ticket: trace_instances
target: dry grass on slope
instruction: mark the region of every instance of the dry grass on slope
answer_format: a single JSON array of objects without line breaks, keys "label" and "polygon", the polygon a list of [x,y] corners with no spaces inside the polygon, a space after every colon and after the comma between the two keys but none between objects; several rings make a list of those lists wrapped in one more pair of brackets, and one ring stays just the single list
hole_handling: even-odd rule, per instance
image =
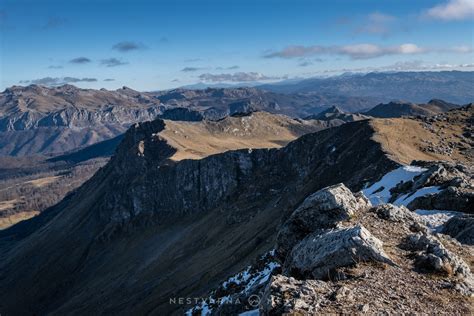
[{"label": "dry grass on slope", "polygon": [[419,118],[374,119],[370,122],[376,132],[373,139],[381,144],[384,151],[393,159],[398,162],[407,164],[414,160],[436,161],[440,160],[449,161],[454,161],[467,163],[471,162],[473,158],[472,143],[473,145],[472,136],[468,137],[462,135],[469,129],[474,112],[472,107],[454,110],[431,118]]},{"label": "dry grass on slope", "polygon": [[159,136],[167,141],[167,143],[178,150],[170,159],[177,161],[185,159],[200,159],[207,156],[231,150],[250,148],[278,148],[285,145],[289,142],[305,134],[323,129],[318,121],[308,121],[296,120],[283,115],[276,115],[263,112],[255,112],[248,116],[236,117],[228,117],[219,121],[205,121],[195,122],[173,121],[165,120],[166,125],[165,130],[159,133]]}]

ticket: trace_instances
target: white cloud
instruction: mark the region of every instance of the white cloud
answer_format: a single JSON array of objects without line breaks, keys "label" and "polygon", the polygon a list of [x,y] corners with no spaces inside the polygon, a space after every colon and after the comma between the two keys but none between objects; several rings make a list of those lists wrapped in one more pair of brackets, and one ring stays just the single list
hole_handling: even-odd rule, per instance
[{"label": "white cloud", "polygon": [[431,48],[421,47],[412,43],[405,43],[400,45],[390,46],[384,46],[364,43],[362,44],[358,44],[338,46],[323,46],[319,45],[309,46],[289,46],[279,51],[269,52],[262,57],[267,58],[283,58],[288,59],[305,57],[317,55],[340,55],[349,57],[352,59],[367,59],[390,55],[412,55],[424,53],[437,52],[466,53],[473,52],[472,47],[466,46],[459,46],[448,48]]},{"label": "white cloud", "polygon": [[452,20],[461,20],[468,19],[474,17],[474,0],[448,0],[446,3],[438,5],[434,7],[429,9],[426,13],[427,16],[432,18],[439,19],[447,21]]},{"label": "white cloud", "polygon": [[409,43],[407,44],[403,44],[396,48],[399,53],[404,54],[416,54],[424,52],[424,49],[421,48],[414,44]]},{"label": "white cloud", "polygon": [[396,46],[383,46],[372,44],[362,43],[364,44],[358,44],[339,46],[321,46],[317,45],[313,46],[289,46],[280,51],[267,53],[264,57],[267,58],[273,58],[277,57],[282,58],[291,58],[304,57],[314,55],[333,54],[347,56],[353,59],[365,59],[378,57],[386,55],[405,54],[418,54],[426,51],[427,50],[411,43],[407,43]]},{"label": "white cloud", "polygon": [[61,77],[63,78],[55,77],[46,77],[37,79],[29,80],[22,80],[18,83],[25,84],[35,84],[47,86],[57,86],[71,83],[88,82],[97,82],[97,78],[87,78],[65,77]]},{"label": "white cloud", "polygon": [[261,81],[272,80],[285,79],[285,77],[277,77],[267,76],[257,72],[238,72],[232,74],[228,73],[216,74],[205,73],[200,75],[199,79],[204,81],[221,82],[235,82],[256,81]]},{"label": "white cloud", "polygon": [[441,62],[442,63],[428,63],[421,60],[414,60],[412,61],[403,61],[397,62],[393,64],[383,66],[375,67],[348,68],[334,69],[328,69],[320,72],[326,74],[332,74],[348,72],[359,72],[363,73],[377,71],[385,72],[386,71],[431,71],[454,70],[463,70],[472,71],[474,68],[474,63],[460,64],[453,64]]}]

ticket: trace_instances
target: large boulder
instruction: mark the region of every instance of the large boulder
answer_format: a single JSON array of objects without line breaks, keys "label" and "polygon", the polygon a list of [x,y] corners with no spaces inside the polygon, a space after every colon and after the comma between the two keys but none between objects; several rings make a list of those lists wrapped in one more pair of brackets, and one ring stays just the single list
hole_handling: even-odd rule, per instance
[{"label": "large boulder", "polygon": [[361,194],[353,195],[351,191],[343,184],[337,184],[320,190],[306,198],[300,206],[294,211],[290,217],[284,224],[278,233],[276,247],[277,254],[283,261],[286,256],[296,244],[309,234],[319,230],[323,230],[336,227],[339,222],[347,220],[353,215],[357,209],[370,207],[370,202]]},{"label": "large boulder", "polygon": [[470,215],[466,214],[466,215],[452,217],[451,219],[447,221],[443,228],[442,233],[449,235],[452,237],[457,239],[461,243],[470,245],[474,245],[474,215]]},{"label": "large boulder", "polygon": [[268,284],[263,295],[260,305],[260,314],[265,315],[316,315],[322,304],[327,304],[330,302],[326,297],[331,288],[329,284],[325,282],[317,280],[297,280],[291,277],[287,277],[282,275],[274,275]]},{"label": "large boulder", "polygon": [[406,244],[407,248],[414,251],[415,265],[421,271],[438,273],[450,276],[455,276],[459,278],[459,281],[455,288],[466,295],[470,296],[474,294],[474,278],[468,265],[459,257],[450,251],[435,237],[431,235],[420,233],[416,233],[407,237]]},{"label": "large boulder", "polygon": [[420,216],[406,208],[405,206],[397,206],[390,204],[381,204],[372,208],[371,211],[375,212],[379,218],[390,221],[395,222],[406,222],[410,223],[417,222],[422,222]]},{"label": "large boulder", "polygon": [[284,266],[284,274],[302,278],[327,279],[337,268],[354,265],[359,262],[363,262],[372,261],[393,264],[392,260],[388,256],[384,251],[382,242],[361,225],[357,225],[349,228],[340,228],[327,231],[322,234],[318,232],[309,235],[294,247],[287,259]]}]

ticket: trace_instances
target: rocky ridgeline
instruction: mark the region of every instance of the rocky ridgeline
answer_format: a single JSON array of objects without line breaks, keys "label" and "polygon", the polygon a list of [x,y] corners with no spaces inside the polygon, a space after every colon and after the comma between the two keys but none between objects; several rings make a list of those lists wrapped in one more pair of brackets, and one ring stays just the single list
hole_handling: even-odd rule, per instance
[{"label": "rocky ridgeline", "polygon": [[[354,194],[341,183],[323,189],[307,197],[279,229],[275,250],[259,259],[256,264],[225,282],[221,287],[212,293],[211,299],[196,306],[188,311],[187,315],[207,315],[236,314],[246,312],[252,315],[310,315],[332,313],[413,313],[429,311],[433,313],[465,314],[473,311],[471,298],[474,294],[474,277],[471,271],[474,254],[472,246],[464,245],[446,235],[437,233],[428,227],[423,217],[402,206],[387,204],[373,205],[361,192]],[[472,243],[474,236],[472,217],[464,215],[453,217],[444,227],[450,232],[461,225],[465,228],[460,242]],[[415,180],[437,181],[435,176],[443,173],[430,172]],[[257,286],[248,286],[248,281],[256,278],[266,267],[265,279],[260,278]],[[470,221],[470,228],[463,226],[466,221]],[[450,304],[444,304],[447,298]],[[274,269],[267,269],[270,264]]]}]

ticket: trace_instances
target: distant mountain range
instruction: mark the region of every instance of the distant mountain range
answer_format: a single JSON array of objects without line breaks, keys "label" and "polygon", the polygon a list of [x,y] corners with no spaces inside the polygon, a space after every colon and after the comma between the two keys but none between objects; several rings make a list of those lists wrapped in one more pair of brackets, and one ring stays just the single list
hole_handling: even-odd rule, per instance
[{"label": "distant mountain range", "polygon": [[254,88],[222,88],[199,90],[189,90],[181,89],[159,92],[139,92],[126,87],[114,91],[86,89],[82,89],[69,85],[49,88],[35,85],[25,87],[15,86],[0,93],[0,155],[22,156],[36,154],[59,154],[109,139],[124,133],[129,126],[137,122],[153,120],[159,115],[176,120],[196,120],[205,119],[218,120],[230,115],[258,111],[264,111],[296,117],[302,117],[320,112],[331,105],[338,105],[347,110],[360,110],[376,104],[365,98],[294,94],[284,94],[266,91]]},{"label": "distant mountain range", "polygon": [[337,106],[347,111],[354,112],[370,108],[377,104],[376,100],[370,98],[348,97],[340,95],[335,95],[296,93],[280,93],[262,90],[255,88],[248,87],[246,88],[209,88],[202,90],[198,90],[176,89],[152,94],[163,103],[170,107],[183,107],[196,110],[202,112],[204,117],[210,119],[219,119],[235,113],[253,111],[259,110],[274,113],[283,114],[294,117],[303,117],[320,112],[329,107],[333,106]]},{"label": "distant mountain range", "polygon": [[84,89],[80,89],[71,85],[50,88],[35,85],[25,87],[15,86],[0,93],[0,155],[6,155],[21,156],[42,153],[47,154],[61,153],[76,148],[93,144],[100,141],[114,137],[124,132],[131,124],[141,121],[152,120],[160,113],[162,108],[159,101],[151,96],[125,87],[115,91]]},{"label": "distant mountain range", "polygon": [[432,99],[440,99],[459,104],[465,104],[474,101],[474,72],[454,71],[442,71],[440,72],[391,72],[360,74],[351,74],[326,78],[311,78],[295,82],[282,82],[275,84],[266,84],[257,87],[265,90],[283,93],[311,93],[337,95],[367,98],[373,98],[380,102],[389,102],[393,100],[403,100],[420,103]]},{"label": "distant mountain range", "polygon": [[[230,115],[260,111],[286,115],[292,117],[332,120],[330,124],[362,119],[360,115],[351,114],[356,112],[375,117],[398,117],[404,115],[430,115],[448,110],[459,104],[465,104],[474,101],[474,72],[416,72],[353,74],[328,78],[316,78],[297,81],[293,80],[258,87],[209,88],[197,90],[181,89],[152,92],[141,92],[125,87],[112,91],[106,90],[82,89],[69,85],[49,88],[37,85],[10,87],[0,94],[0,155],[23,156],[37,154],[58,155],[116,137],[125,132],[130,125],[138,122],[152,120],[159,116],[167,119],[178,120],[219,120]],[[330,117],[318,117],[317,114],[335,106],[342,113],[331,113]],[[446,101],[432,101],[427,104],[422,103],[434,98],[438,98]],[[411,101],[399,101],[391,102],[395,99]],[[334,108],[322,115],[328,115]]]},{"label": "distant mountain range", "polygon": [[416,103],[394,101],[384,104],[380,104],[376,106],[370,110],[363,113],[368,116],[380,118],[393,118],[405,116],[429,116],[448,111],[455,108],[459,107],[459,105],[451,103],[446,102],[442,100],[432,100],[425,104],[414,104]]}]

